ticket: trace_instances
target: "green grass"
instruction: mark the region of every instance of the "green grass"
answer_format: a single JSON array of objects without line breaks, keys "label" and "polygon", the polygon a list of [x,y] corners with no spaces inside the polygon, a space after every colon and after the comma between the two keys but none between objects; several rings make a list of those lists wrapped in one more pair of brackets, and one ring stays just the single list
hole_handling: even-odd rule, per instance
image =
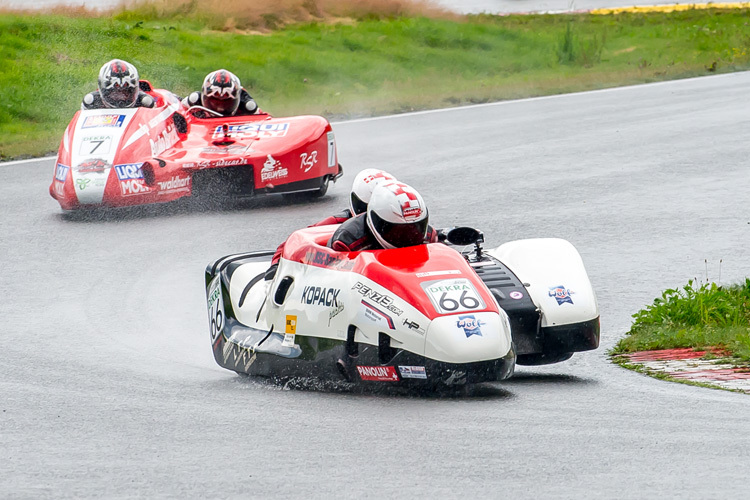
[{"label": "green grass", "polygon": [[0,112],[0,159],[55,152],[65,128],[85,93],[94,89],[99,66],[115,56],[135,63],[142,75],[159,88],[167,88],[182,96],[199,87],[206,73],[223,66],[236,73],[264,110],[276,115],[313,113],[333,117],[364,116],[566,92],[740,70],[750,69],[750,34],[747,10],[703,10],[664,14],[576,15],[554,16],[471,16],[455,20],[362,15],[354,20],[283,25],[265,20],[266,28],[281,25],[277,30],[254,35],[231,28],[235,21],[225,20],[222,31],[217,20],[209,20],[185,10],[152,16],[148,10],[123,11],[111,18],[0,14],[0,86],[3,96]]},{"label": "green grass", "polygon": [[702,349],[709,347],[721,347],[740,360],[750,361],[750,279],[746,279],[744,283],[730,286],[719,286],[714,283],[698,285],[692,281],[680,289],[668,289],[650,305],[634,314],[634,322],[629,332],[610,352],[615,356],[627,353],[648,350],[679,348],[689,348]]}]

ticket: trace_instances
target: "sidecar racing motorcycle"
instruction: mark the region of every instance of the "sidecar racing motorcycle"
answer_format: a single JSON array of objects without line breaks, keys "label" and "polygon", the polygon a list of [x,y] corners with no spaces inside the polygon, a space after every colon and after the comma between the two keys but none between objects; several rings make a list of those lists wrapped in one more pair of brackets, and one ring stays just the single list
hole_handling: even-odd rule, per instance
[{"label": "sidecar racing motorcycle", "polygon": [[77,111],[63,135],[49,192],[66,212],[83,208],[131,206],[172,201],[187,196],[202,196],[207,200],[243,197],[266,193],[308,193],[312,196],[324,196],[331,181],[336,181],[343,173],[338,161],[334,134],[327,119],[317,116],[275,118],[261,111],[254,115],[224,117],[199,106],[186,109],[172,92],[152,88],[149,82],[141,80],[141,89],[153,97],[156,103],[155,108],[100,109]]},{"label": "sidecar racing motorcycle", "polygon": [[273,279],[265,279],[273,252],[251,252],[223,257],[207,265],[205,277],[211,343],[217,364],[239,373],[276,378],[307,377],[363,383],[382,383],[436,387],[503,380],[512,375],[516,363],[530,365],[556,363],[570,358],[575,352],[595,349],[599,343],[599,312],[596,298],[579,254],[569,242],[559,239],[532,239],[513,241],[487,251],[482,250],[483,234],[471,228],[455,228],[447,232],[447,244],[469,246],[461,252],[443,242],[396,249],[340,253],[325,246],[337,225],[299,229],[288,238]]}]

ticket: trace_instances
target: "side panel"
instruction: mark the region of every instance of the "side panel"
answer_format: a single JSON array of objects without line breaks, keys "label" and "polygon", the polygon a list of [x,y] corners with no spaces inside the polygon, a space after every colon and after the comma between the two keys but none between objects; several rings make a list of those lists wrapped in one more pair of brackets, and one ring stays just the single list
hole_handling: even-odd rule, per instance
[{"label": "side panel", "polygon": [[579,254],[572,244],[562,239],[548,238],[519,240],[507,243],[486,252],[503,263],[525,284],[530,297],[542,313],[541,324],[542,328],[579,323],[598,318],[599,312],[596,297]]}]

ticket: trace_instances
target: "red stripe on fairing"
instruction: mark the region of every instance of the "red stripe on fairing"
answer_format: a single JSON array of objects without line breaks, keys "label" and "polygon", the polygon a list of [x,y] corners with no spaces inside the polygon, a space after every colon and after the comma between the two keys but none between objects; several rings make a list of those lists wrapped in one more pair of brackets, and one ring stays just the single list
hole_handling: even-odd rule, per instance
[{"label": "red stripe on fairing", "polygon": [[386,320],[390,329],[395,330],[395,328],[394,324],[392,320],[388,315],[381,311],[379,309],[363,300],[360,302],[371,310],[378,314]]}]

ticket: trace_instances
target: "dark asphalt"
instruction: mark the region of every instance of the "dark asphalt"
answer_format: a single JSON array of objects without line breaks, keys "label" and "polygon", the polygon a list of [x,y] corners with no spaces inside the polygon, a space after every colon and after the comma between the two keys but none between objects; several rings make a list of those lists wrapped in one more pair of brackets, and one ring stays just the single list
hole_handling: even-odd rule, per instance
[{"label": "dark asphalt", "polygon": [[[0,498],[234,497],[603,498],[747,498],[750,451],[750,396],[662,382],[611,365],[605,352],[630,326],[630,316],[666,288],[683,285],[691,278],[737,282],[750,274],[748,153],[750,72],[660,84],[333,124],[346,174],[324,199],[308,205],[289,205],[274,196],[234,210],[203,212],[176,207],[110,214],[99,220],[65,219],[48,193],[53,160],[0,166],[0,261],[3,268],[0,343]],[[506,383],[480,387],[461,397],[427,397],[284,388],[243,379],[214,365],[209,346],[202,272],[208,261],[231,252],[272,248],[292,230],[343,208],[353,173],[367,167],[382,167],[421,190],[436,226],[467,224],[483,229],[490,247],[517,238],[552,236],[569,239],[581,253],[600,300],[603,347],[554,366],[521,369]]]}]

